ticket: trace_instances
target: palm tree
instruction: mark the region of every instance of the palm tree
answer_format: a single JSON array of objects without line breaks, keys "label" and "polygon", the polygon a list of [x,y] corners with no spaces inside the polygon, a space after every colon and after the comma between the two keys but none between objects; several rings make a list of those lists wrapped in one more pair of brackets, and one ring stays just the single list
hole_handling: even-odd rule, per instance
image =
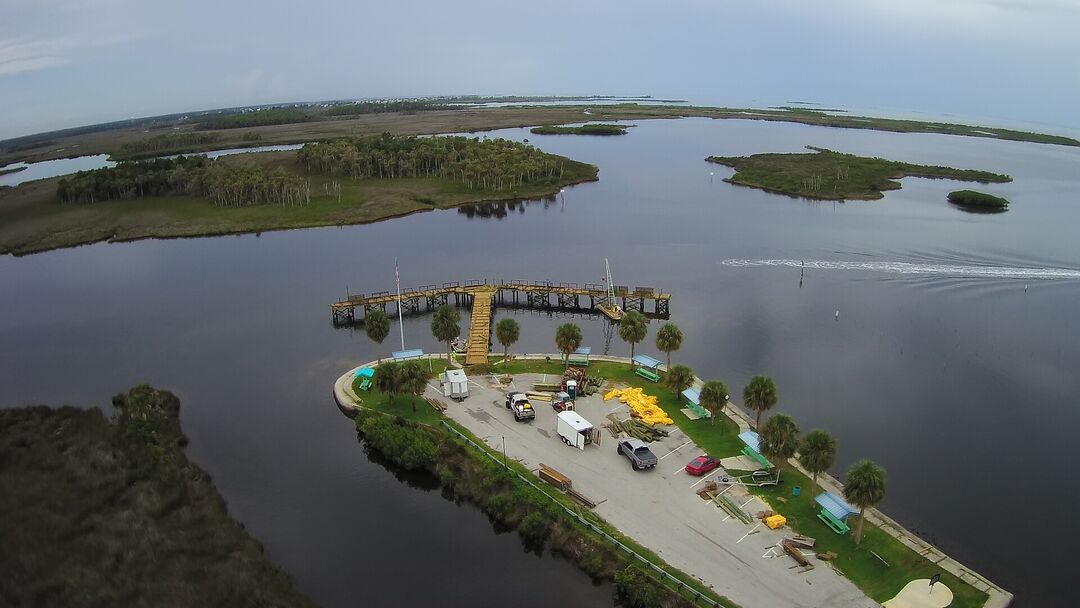
[{"label": "palm tree", "polygon": [[683,340],[683,335],[680,329],[674,324],[669,322],[664,324],[658,331],[655,338],[657,349],[667,354],[667,369],[671,370],[671,353],[679,349]]},{"label": "palm tree", "polygon": [[378,365],[373,380],[376,390],[389,396],[389,401],[393,403],[395,395],[400,389],[401,366],[397,362],[391,361]]},{"label": "palm tree", "polygon": [[851,503],[860,509],[855,535],[856,544],[861,543],[865,509],[874,506],[882,501],[885,497],[887,485],[887,475],[885,469],[872,461],[864,459],[857,462],[848,470],[847,481],[844,487],[844,496]]},{"label": "palm tree", "polygon": [[693,371],[687,365],[677,364],[667,374],[665,380],[665,384],[672,389],[676,397],[684,390],[692,386],[694,379]]},{"label": "palm tree", "polygon": [[700,394],[700,399],[702,404],[711,414],[712,424],[716,424],[716,418],[722,414],[728,400],[728,388],[724,382],[719,380],[712,380],[705,383]]},{"label": "palm tree", "polygon": [[648,329],[648,321],[643,314],[637,311],[628,311],[623,317],[619,323],[619,332],[620,338],[631,345],[631,369],[635,368],[632,359],[634,356],[635,345],[646,337]]},{"label": "palm tree", "polygon": [[818,486],[817,481],[818,475],[832,467],[836,459],[837,447],[835,439],[827,432],[821,429],[814,429],[805,435],[800,443],[798,460],[803,467],[812,474],[814,495],[818,494]]},{"label": "palm tree", "polygon": [[759,439],[759,452],[777,467],[777,482],[779,482],[780,474],[784,464],[795,454],[799,444],[799,428],[793,419],[785,414],[777,414],[770,417],[760,432]]},{"label": "palm tree", "polygon": [[398,390],[403,393],[412,395],[412,408],[415,413],[416,410],[416,396],[422,394],[427,387],[427,383],[431,376],[429,369],[423,365],[421,361],[416,360],[406,362],[400,365],[398,375],[399,385]]},{"label": "palm tree", "polygon": [[382,343],[388,335],[390,330],[390,321],[385,312],[380,309],[375,309],[366,313],[363,320],[365,333],[370,339],[378,344]]},{"label": "palm tree", "polygon": [[563,355],[563,361],[566,362],[570,353],[580,347],[583,339],[581,330],[576,324],[570,323],[566,323],[558,327],[555,337],[555,341],[558,349]]},{"label": "palm tree", "polygon": [[509,347],[515,343],[520,337],[520,327],[516,320],[509,318],[503,318],[497,324],[495,330],[497,339],[504,347],[504,360],[508,359],[508,353]]},{"label": "palm tree", "polygon": [[434,337],[440,342],[445,342],[447,350],[447,366],[449,367],[451,363],[451,341],[460,334],[460,328],[458,324],[460,320],[460,312],[455,308],[448,305],[442,305],[434,313],[431,324],[431,330]]},{"label": "palm tree", "polygon": [[750,380],[743,392],[743,399],[745,406],[757,412],[755,428],[760,429],[761,425],[760,420],[762,413],[775,405],[778,399],[776,386],[772,379],[763,375],[755,375]]}]

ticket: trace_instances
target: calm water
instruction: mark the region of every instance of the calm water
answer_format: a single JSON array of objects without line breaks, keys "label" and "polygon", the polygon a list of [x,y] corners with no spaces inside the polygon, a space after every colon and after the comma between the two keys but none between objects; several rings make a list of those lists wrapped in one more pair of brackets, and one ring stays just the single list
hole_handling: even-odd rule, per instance
[{"label": "calm water", "polygon": [[[546,605],[556,596],[574,605],[608,605],[609,594],[561,560],[525,553],[514,534],[495,535],[477,510],[445,501],[438,492],[405,484],[367,457],[329,398],[331,383],[347,367],[391,350],[374,346],[359,332],[330,327],[328,304],[346,293],[392,289],[394,256],[400,259],[403,287],[474,278],[599,282],[607,256],[617,284],[661,287],[673,294],[672,317],[687,337],[676,357],[704,377],[725,379],[737,395],[750,375],[768,372],[780,386],[780,410],[793,414],[803,428],[826,427],[840,440],[839,474],[860,457],[876,459],[891,473],[885,511],[1013,592],[1022,606],[1069,605],[1071,568],[1062,541],[1080,536],[1080,523],[1051,506],[1080,500],[1069,465],[1078,421],[1080,342],[1080,242],[1074,237],[1080,222],[1080,150],[929,135],[902,135],[762,123],[691,119],[642,123],[623,138],[539,137],[517,129],[498,133],[601,166],[600,182],[573,187],[554,202],[430,212],[375,225],[217,238],[90,246],[20,258],[0,258],[0,403],[102,404],[129,384],[149,382],[178,392],[191,456],[211,472],[233,511],[314,599],[327,606],[433,603],[465,606],[494,597],[519,605]],[[706,155],[800,150],[807,144],[908,161],[1009,172],[1017,181],[984,189],[1013,199],[1012,210],[998,215],[965,214],[943,200],[957,182],[910,179],[880,202],[813,203],[732,186],[721,181],[731,170],[702,162]],[[551,351],[558,317],[502,310],[522,321],[520,352]],[[437,351],[424,316],[404,321],[408,345]],[[604,351],[604,322],[581,317],[587,344]],[[508,567],[529,573],[511,580],[498,575]],[[629,349],[616,338],[609,352],[628,355]]]}]

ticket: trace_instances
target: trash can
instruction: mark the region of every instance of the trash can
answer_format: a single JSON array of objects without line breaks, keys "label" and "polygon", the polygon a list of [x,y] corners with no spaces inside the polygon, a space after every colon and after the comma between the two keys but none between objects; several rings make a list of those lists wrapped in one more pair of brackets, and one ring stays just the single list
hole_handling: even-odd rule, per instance
[{"label": "trash can", "polygon": [[801,487],[797,485],[793,487],[792,491],[792,495],[795,496],[800,496],[801,492]]}]

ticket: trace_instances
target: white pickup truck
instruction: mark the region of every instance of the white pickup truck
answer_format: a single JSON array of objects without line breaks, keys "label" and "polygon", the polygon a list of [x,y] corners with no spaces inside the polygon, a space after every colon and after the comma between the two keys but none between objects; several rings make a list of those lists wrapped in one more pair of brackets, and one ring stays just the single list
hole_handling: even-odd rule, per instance
[{"label": "white pickup truck", "polygon": [[505,407],[511,410],[516,421],[535,419],[535,412],[525,393],[509,393],[506,397]]}]

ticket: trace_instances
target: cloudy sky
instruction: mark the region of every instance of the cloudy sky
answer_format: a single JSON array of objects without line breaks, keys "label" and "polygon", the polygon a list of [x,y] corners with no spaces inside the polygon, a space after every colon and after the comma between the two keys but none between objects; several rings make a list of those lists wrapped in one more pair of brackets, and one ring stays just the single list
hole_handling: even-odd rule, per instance
[{"label": "cloudy sky", "polygon": [[124,118],[217,107],[299,100],[451,94],[648,94],[679,97],[710,104],[771,104],[802,100],[833,106],[926,113],[1005,125],[1027,123],[1080,129],[1080,0],[781,0],[729,1],[550,0],[526,3],[503,0],[288,1],[24,0],[2,0],[0,10],[0,138]]}]

